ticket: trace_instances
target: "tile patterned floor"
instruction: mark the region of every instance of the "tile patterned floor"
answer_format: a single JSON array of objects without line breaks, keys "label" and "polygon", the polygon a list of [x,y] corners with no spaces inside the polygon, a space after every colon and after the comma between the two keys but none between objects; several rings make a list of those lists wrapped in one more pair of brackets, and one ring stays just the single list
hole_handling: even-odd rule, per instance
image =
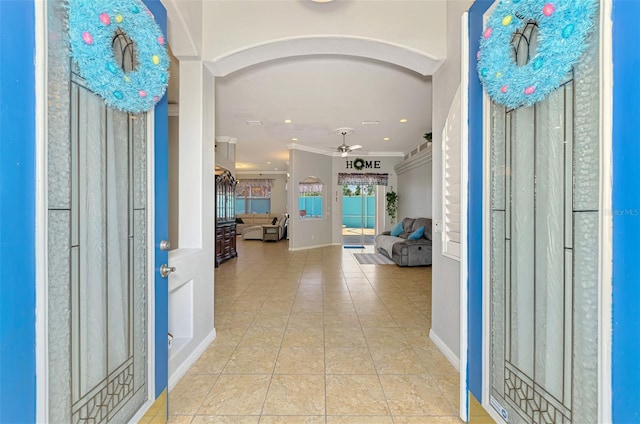
[{"label": "tile patterned floor", "polygon": [[[431,300],[431,268],[401,268],[394,265],[359,265],[352,255],[354,250],[336,246],[289,253],[287,242],[269,243],[238,240],[239,258],[224,262],[216,271],[215,306],[216,339],[169,395],[169,423],[334,424],[401,424],[458,423],[458,373],[429,339]],[[475,422],[490,422],[476,416]]]}]

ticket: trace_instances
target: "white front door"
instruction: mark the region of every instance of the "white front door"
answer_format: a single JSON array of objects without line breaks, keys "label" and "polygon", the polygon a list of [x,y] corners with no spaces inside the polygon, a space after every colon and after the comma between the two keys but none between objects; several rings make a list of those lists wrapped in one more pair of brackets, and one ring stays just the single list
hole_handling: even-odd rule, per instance
[{"label": "white front door", "polygon": [[[596,29],[588,41],[590,47],[563,85],[545,100],[531,107],[509,109],[491,104],[491,171],[490,219],[491,223],[490,350],[490,384],[489,397],[492,406],[510,423],[596,423],[598,419],[598,369],[599,195],[599,100],[598,33]],[[529,22],[522,33],[513,37],[514,50],[519,64],[526,63],[536,49],[537,25]]]},{"label": "white front door", "polygon": [[[47,180],[48,240],[48,421],[58,423],[126,423],[148,398],[147,283],[147,165],[146,114],[132,115],[107,108],[103,100],[88,89],[69,60],[65,9],[63,1],[47,1],[47,21],[49,34],[56,42],[48,42],[48,176]],[[122,48],[123,68],[133,67],[134,53]],[[114,51],[127,41],[115,34]]]}]

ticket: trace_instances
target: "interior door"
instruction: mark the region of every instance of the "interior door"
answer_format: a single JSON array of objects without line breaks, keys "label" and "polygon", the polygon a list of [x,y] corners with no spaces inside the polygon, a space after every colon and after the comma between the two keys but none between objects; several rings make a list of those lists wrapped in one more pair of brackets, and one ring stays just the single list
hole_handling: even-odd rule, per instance
[{"label": "interior door", "polygon": [[[589,49],[562,86],[543,101],[531,107],[509,109],[491,104],[491,204],[490,373],[490,404],[507,422],[538,423],[596,423],[598,415],[598,345],[599,153],[598,42],[596,29],[589,40]],[[521,34],[514,35],[513,44],[517,64],[525,64],[535,51],[538,27],[530,22]]]}]

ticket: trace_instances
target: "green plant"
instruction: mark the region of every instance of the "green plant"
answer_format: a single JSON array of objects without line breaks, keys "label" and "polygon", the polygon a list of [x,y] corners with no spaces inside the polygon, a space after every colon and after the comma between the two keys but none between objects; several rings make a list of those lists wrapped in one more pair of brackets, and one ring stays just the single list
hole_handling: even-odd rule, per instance
[{"label": "green plant", "polygon": [[386,193],[386,209],[387,213],[391,219],[391,222],[394,222],[396,217],[397,211],[398,196],[396,192],[393,191],[393,186],[390,191]]},{"label": "green plant", "polygon": [[423,138],[429,142],[432,142],[432,132],[428,132],[423,135]]}]

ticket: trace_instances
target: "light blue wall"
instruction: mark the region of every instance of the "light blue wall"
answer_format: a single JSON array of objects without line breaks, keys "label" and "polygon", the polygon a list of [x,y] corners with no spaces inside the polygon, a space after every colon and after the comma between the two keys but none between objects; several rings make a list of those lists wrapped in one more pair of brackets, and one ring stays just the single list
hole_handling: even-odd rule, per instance
[{"label": "light blue wall", "polygon": [[36,410],[35,335],[35,159],[35,36],[34,3],[28,0],[0,0],[0,338],[0,423],[34,422]]},{"label": "light blue wall", "polygon": [[638,118],[640,114],[640,81],[637,76],[640,65],[640,52],[637,46],[640,39],[637,20],[640,15],[640,0],[613,0],[613,66],[614,70],[613,137],[612,142],[613,164],[613,197],[612,201],[613,225],[613,333],[612,360],[613,423],[640,423],[640,368],[637,363],[640,356],[640,255],[637,250],[640,239],[640,142],[638,135]]}]

